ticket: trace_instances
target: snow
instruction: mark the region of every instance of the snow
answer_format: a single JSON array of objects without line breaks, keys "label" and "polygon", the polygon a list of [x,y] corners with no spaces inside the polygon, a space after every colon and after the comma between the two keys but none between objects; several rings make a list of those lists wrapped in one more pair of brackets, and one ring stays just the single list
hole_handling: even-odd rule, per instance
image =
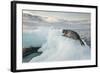
[{"label": "snow", "polygon": [[87,44],[83,41],[85,44],[85,46],[82,46],[78,40],[76,40],[66,37],[62,36],[62,34],[61,30],[51,29],[49,30],[48,31],[47,40],[38,51],[41,52],[42,52],[42,54],[36,57],[32,58],[33,59],[29,62],[39,62],[54,61],[59,61],[74,60],[81,60],[90,59],[91,55],[91,50]]}]

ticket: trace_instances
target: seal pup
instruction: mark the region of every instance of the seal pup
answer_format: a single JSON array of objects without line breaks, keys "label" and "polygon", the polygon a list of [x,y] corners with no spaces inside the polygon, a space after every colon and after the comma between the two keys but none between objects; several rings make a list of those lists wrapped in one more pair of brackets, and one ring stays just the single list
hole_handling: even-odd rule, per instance
[{"label": "seal pup", "polygon": [[77,40],[79,40],[81,44],[82,45],[86,45],[84,43],[81,39],[77,32],[73,31],[74,30],[69,30],[63,29],[64,36],[63,34],[63,36]]}]

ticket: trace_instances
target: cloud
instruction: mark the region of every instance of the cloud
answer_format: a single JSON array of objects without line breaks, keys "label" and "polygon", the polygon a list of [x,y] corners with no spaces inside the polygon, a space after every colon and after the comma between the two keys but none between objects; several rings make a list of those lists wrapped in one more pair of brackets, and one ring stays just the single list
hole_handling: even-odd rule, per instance
[{"label": "cloud", "polygon": [[23,13],[28,13],[34,15],[45,17],[52,17],[50,16],[62,19],[71,20],[89,20],[91,15],[92,14],[88,13],[80,12],[82,13],[78,12],[65,12],[61,11],[63,12],[59,11],[44,11],[40,10],[42,11],[38,10],[24,10]]},{"label": "cloud", "polygon": [[[67,13],[69,12],[65,13],[53,12],[37,11],[23,11],[23,30],[26,30],[24,31],[28,30],[32,30],[38,28],[36,27],[46,26],[44,27],[48,26],[48,27],[52,26],[56,28],[82,28],[80,27],[85,28],[90,28],[90,15],[88,12],[87,14],[83,13],[84,14],[80,13]],[[72,20],[69,19],[73,18],[72,19]],[[64,16],[65,14],[65,18]],[[86,18],[87,17],[89,18]]]}]

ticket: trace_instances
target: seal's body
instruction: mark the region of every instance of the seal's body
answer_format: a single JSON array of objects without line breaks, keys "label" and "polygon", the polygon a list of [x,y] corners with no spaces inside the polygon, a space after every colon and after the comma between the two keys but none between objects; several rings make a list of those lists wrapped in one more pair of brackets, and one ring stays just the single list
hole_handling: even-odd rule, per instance
[{"label": "seal's body", "polygon": [[63,31],[64,35],[63,36],[77,40],[79,40],[81,44],[81,45],[85,45],[83,41],[81,39],[77,32],[70,30],[68,30],[64,29]]}]

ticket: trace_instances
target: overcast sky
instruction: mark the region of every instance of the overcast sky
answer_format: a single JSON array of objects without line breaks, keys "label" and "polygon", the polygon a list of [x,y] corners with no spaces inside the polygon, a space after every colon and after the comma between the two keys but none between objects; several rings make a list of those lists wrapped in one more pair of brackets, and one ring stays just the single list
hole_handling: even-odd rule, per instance
[{"label": "overcast sky", "polygon": [[33,15],[43,16],[44,17],[48,17],[48,22],[49,20],[54,21],[55,19],[55,21],[60,18],[61,19],[69,20],[70,21],[74,21],[79,20],[77,21],[82,20],[90,20],[90,13],[82,13],[76,12],[78,13],[74,12],[61,12],[47,11],[40,11],[30,10],[30,11],[28,10],[24,10],[23,13],[29,13]]},{"label": "overcast sky", "polygon": [[[43,11],[29,10],[23,10],[23,15],[24,13],[23,20],[23,30],[33,30],[33,29],[38,27],[41,26],[50,26],[48,25],[58,28],[60,26],[61,27],[65,27],[65,25],[68,29],[69,26],[66,24],[71,24],[69,25],[74,27],[72,28],[79,28],[77,29],[81,28],[79,29],[83,28],[87,28],[90,27],[90,23],[89,25],[90,21],[91,16],[90,18],[91,14],[89,13],[83,13],[69,12],[61,12],[47,11]],[[72,24],[68,23],[70,22],[74,24]],[[83,23],[85,24],[87,25],[83,25]],[[76,24],[78,25],[73,25]],[[77,24],[76,22],[77,20]],[[31,15],[28,15],[29,14]]]}]

